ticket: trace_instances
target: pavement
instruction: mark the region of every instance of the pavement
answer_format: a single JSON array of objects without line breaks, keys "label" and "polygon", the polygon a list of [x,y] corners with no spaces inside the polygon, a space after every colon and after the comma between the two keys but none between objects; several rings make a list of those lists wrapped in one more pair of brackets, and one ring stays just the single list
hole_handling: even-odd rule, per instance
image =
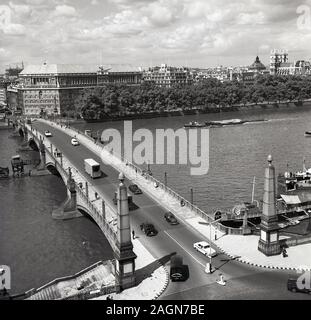
[{"label": "pavement", "polygon": [[[296,273],[279,270],[268,270],[241,263],[221,252],[211,261],[215,271],[207,276],[204,270],[209,259],[193,249],[193,243],[204,239],[203,235],[194,227],[180,219],[180,224],[176,226],[169,225],[163,217],[167,209],[164,208],[148,194],[133,196],[135,204],[140,208],[130,212],[131,225],[139,240],[152,256],[159,260],[168,261],[167,257],[176,252],[182,255],[185,263],[189,266],[190,278],[184,282],[170,282],[167,288],[162,294],[160,299],[256,299],[276,299],[310,299],[310,296],[302,294],[293,294],[287,291],[286,285],[289,275],[296,275]],[[83,159],[91,157],[97,161],[101,161],[100,157],[83,145],[75,147],[70,144],[70,136],[53,126],[37,121],[32,124],[41,131],[50,130],[54,136],[48,139],[62,151],[66,157],[70,155],[70,161],[78,168],[80,172],[84,172]],[[118,184],[118,176],[119,172],[110,166],[104,166],[103,170],[107,176],[93,181],[87,174],[83,177],[92,185],[107,196],[111,197],[110,205],[113,205],[112,198]],[[139,225],[146,221],[154,224],[159,232],[156,237],[146,237],[140,230]],[[228,284],[222,287],[216,283],[221,272]],[[131,181],[126,179],[125,183],[129,185]],[[196,224],[201,227],[205,225]]]}]

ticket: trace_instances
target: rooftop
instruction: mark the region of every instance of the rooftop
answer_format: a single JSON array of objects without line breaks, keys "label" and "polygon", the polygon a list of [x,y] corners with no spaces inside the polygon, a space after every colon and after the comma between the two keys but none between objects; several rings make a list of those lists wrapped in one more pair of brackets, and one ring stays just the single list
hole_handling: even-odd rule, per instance
[{"label": "rooftop", "polygon": [[264,64],[262,64],[258,56],[257,55],[255,62],[248,68],[251,70],[265,70],[266,68]]},{"label": "rooftop", "polygon": [[139,72],[140,68],[129,65],[104,65],[100,66],[97,64],[47,64],[45,63],[40,65],[27,65],[24,69],[19,75],[40,75],[53,74],[57,75],[62,74],[96,74],[99,70],[101,66],[104,71],[113,72]]}]

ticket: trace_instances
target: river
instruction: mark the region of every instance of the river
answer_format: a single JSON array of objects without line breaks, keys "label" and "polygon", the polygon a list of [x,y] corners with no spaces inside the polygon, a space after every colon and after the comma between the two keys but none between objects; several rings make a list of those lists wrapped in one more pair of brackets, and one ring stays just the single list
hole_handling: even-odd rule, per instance
[{"label": "river", "polygon": [[[96,224],[86,217],[65,221],[53,220],[51,214],[53,207],[58,205],[66,198],[66,189],[60,177],[51,175],[39,177],[26,177],[7,180],[0,180],[0,265],[7,265],[11,268],[12,286],[12,294],[39,287],[55,278],[73,274],[98,261],[112,259],[112,251],[108,242]],[[16,154],[21,142],[21,138],[10,138],[11,131],[5,130],[0,130],[0,166],[8,166],[12,155]],[[35,152],[19,152],[23,159],[39,157]]]}]

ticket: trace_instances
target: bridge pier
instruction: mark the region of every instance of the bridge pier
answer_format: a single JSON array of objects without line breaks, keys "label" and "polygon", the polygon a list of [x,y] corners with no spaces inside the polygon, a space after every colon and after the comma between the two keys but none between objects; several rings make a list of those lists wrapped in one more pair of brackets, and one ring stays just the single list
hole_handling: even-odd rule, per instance
[{"label": "bridge pier", "polygon": [[77,195],[75,182],[72,177],[71,169],[69,167],[69,177],[67,181],[67,197],[65,201],[61,204],[59,208],[53,210],[52,212],[52,216],[54,219],[58,219],[63,220],[70,219],[83,216],[82,215],[78,210],[77,207]]},{"label": "bridge pier", "polygon": [[119,176],[120,183],[117,194],[117,205],[118,207],[117,212],[118,220],[117,239],[116,248],[114,253],[116,260],[116,282],[121,291],[125,289],[130,288],[135,286],[135,260],[137,256],[133,251],[133,245],[131,239],[130,221],[128,203],[128,197],[127,188],[124,184],[124,176],[122,172]]}]

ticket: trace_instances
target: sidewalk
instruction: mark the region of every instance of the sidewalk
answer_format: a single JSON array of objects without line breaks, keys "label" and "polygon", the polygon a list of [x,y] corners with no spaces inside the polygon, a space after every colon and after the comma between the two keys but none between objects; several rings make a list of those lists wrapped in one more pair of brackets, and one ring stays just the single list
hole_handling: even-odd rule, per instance
[{"label": "sidewalk", "polygon": [[[118,294],[114,293],[109,295],[114,300],[153,300],[159,297],[166,288],[168,284],[169,280],[168,272],[166,271],[165,267],[159,264],[159,267],[153,272],[151,276],[144,280],[139,284],[135,287],[125,290]],[[145,248],[137,238],[133,240],[134,251],[138,258],[135,260],[136,268],[136,272],[138,272],[149,265],[153,264],[156,260]],[[90,300],[106,300],[108,295],[107,294]]]}]

